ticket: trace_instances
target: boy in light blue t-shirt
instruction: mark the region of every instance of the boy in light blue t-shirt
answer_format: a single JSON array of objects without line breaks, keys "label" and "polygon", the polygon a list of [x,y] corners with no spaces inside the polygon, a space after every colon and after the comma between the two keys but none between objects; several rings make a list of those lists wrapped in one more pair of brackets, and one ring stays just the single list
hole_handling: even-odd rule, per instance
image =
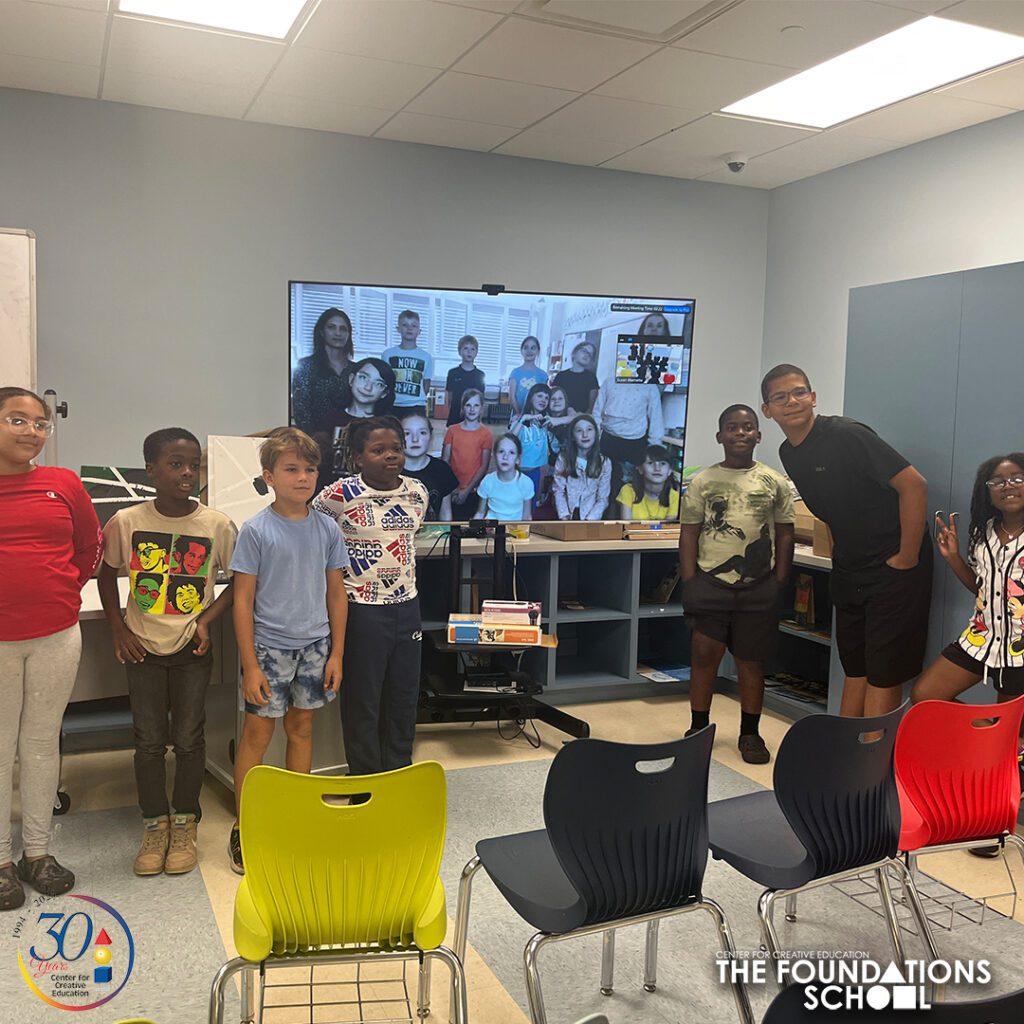
[{"label": "boy in light blue t-shirt", "polygon": [[[243,524],[231,561],[235,588],[234,622],[243,675],[241,701],[246,714],[234,765],[236,810],[240,802],[243,783],[248,770],[261,762],[281,717],[287,737],[286,765],[289,770],[309,773],[312,762],[312,714],[334,699],[340,684],[348,605],[341,571],[350,564],[345,545],[335,524],[306,506],[315,491],[320,454],[317,443],[299,430],[290,428],[278,430],[260,446],[264,480],[275,490],[275,501]],[[233,870],[244,874],[237,819],[230,833],[229,848]]]}]

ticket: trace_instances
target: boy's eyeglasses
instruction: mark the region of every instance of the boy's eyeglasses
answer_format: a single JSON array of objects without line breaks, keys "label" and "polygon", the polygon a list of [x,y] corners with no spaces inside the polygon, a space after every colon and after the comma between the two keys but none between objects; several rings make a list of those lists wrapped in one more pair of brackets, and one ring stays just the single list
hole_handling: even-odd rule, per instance
[{"label": "boy's eyeglasses", "polygon": [[30,420],[18,415],[8,415],[3,418],[13,431],[18,434],[37,433],[48,438],[54,433],[55,423],[51,420]]},{"label": "boy's eyeglasses", "polygon": [[1008,478],[995,478],[986,481],[986,487],[990,490],[1004,490],[1007,486],[1018,487],[1024,486],[1024,475],[1015,475]]},{"label": "boy's eyeglasses", "polygon": [[781,391],[773,393],[768,396],[768,404],[779,406],[786,404],[791,397],[799,401],[804,400],[812,394],[811,389],[807,387],[802,386],[786,391]]},{"label": "boy's eyeglasses", "polygon": [[356,372],[356,380],[365,388],[379,390],[384,390],[387,386],[383,380],[372,378],[368,375],[362,372]]}]

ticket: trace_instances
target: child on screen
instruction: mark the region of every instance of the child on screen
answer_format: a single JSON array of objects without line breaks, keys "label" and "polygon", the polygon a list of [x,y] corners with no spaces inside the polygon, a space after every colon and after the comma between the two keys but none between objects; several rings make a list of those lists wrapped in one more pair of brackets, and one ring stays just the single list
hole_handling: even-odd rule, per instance
[{"label": "child on screen", "polygon": [[654,520],[677,519],[679,511],[679,482],[671,468],[670,455],[667,449],[660,445],[649,445],[643,461],[634,468],[632,482],[624,485],[616,496],[620,518],[626,520]]},{"label": "child on screen", "polygon": [[457,521],[469,519],[476,510],[478,498],[475,490],[489,468],[492,445],[491,432],[482,424],[483,394],[477,389],[470,388],[464,392],[462,398],[462,421],[449,427],[444,438],[442,453],[443,460],[448,463],[458,480],[458,489],[451,494],[452,518]]},{"label": "child on screen", "polygon": [[474,518],[490,518],[502,521],[531,520],[531,500],[535,494],[532,480],[519,470],[522,453],[522,446],[518,436],[507,432],[494,443],[494,457],[495,471],[486,475],[479,487],[481,504]]},{"label": "child on screen", "polygon": [[558,456],[554,470],[553,485],[556,510],[560,520],[599,520],[603,518],[610,496],[611,461],[601,454],[598,443],[598,432],[595,420],[588,414],[581,414],[572,421],[565,449]]}]

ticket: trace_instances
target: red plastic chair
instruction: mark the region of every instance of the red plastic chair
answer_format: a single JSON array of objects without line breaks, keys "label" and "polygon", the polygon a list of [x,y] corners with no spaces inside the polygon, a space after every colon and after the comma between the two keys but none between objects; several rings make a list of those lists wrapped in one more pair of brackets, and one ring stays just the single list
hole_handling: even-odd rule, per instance
[{"label": "red plastic chair", "polygon": [[900,726],[895,745],[895,769],[902,819],[899,849],[906,854],[978,846],[979,840],[1014,845],[1024,861],[1024,841],[1014,833],[1022,795],[1017,753],[1019,732],[1024,710],[1024,696],[1000,704],[970,705],[941,701],[925,701],[910,708]]}]

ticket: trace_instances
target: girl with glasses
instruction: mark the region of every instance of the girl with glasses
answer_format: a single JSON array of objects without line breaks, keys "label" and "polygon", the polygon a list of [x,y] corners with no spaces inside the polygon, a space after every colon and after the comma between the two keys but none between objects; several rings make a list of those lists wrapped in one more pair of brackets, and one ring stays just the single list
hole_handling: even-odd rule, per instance
[{"label": "girl with glasses", "polygon": [[1024,694],[1024,453],[1015,452],[986,459],[977,472],[972,493],[966,560],[961,556],[956,513],[951,513],[947,522],[936,512],[936,537],[938,549],[960,582],[975,595],[974,613],[959,639],[948,645],[914,685],[913,700],[936,699],[951,700],[981,680],[993,680],[1000,701]]},{"label": "girl with glasses", "polygon": [[[0,705],[4,708],[0,720],[0,910],[13,910],[25,902],[24,882],[47,897],[62,894],[74,887],[76,877],[49,853],[51,817],[59,778],[59,739],[62,717],[75,682],[81,648],[79,620],[81,590],[96,568],[102,549],[102,534],[90,500],[77,475],[64,468],[33,465],[53,427],[49,410],[37,395],[20,387],[0,387]],[[14,754],[20,754],[23,855],[16,865],[13,860],[11,819]]]},{"label": "girl with glasses", "polygon": [[348,426],[355,421],[376,416],[391,415],[394,406],[396,378],[392,367],[381,358],[367,357],[350,365],[342,408],[334,417],[334,454],[329,463],[333,468],[333,474],[325,471],[325,465],[321,464],[318,485],[326,486],[340,474],[350,474],[354,468],[349,461],[346,434]]}]

